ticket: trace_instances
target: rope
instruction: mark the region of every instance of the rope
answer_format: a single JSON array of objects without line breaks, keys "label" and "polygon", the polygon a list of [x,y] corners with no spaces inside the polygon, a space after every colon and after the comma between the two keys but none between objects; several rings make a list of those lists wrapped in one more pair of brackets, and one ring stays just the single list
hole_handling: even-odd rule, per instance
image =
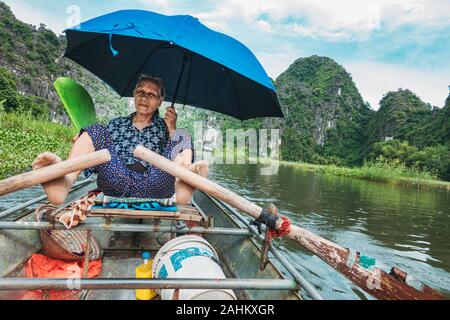
[{"label": "rope", "polygon": [[283,216],[280,218],[283,220],[282,224],[280,228],[275,230],[275,229],[270,228],[268,231],[268,235],[269,239],[273,239],[279,237],[285,236],[289,234],[291,231],[291,222],[287,217]]},{"label": "rope", "polygon": [[87,219],[87,214],[95,203],[94,201],[95,197],[95,194],[89,194],[89,195],[74,202],[71,207],[71,211],[69,211],[64,214],[59,218],[59,222],[61,222],[68,230],[74,226],[78,225],[79,222]]},{"label": "rope", "polygon": [[[41,219],[45,219],[45,221],[48,221],[48,215],[52,213],[54,211],[59,209],[58,207],[50,204],[45,204],[35,209],[35,213],[37,222],[41,222]],[[45,212],[41,212],[42,210],[46,210]]]}]

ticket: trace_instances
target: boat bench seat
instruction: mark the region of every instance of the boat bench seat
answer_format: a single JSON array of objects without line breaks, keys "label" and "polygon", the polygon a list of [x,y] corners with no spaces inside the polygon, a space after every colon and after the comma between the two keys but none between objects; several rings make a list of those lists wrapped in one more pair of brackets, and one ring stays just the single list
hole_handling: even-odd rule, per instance
[{"label": "boat bench seat", "polygon": [[[141,219],[150,219],[173,220],[177,220],[197,223],[203,226],[208,226],[209,222],[208,217],[200,212],[193,205],[177,205],[177,211],[173,212],[167,211],[151,211],[137,210],[123,209],[101,208],[93,208],[87,215],[88,219],[85,221],[89,221],[89,217],[102,217],[108,219],[118,218]],[[53,217],[56,221],[61,216],[71,210],[69,205],[64,210],[56,212]]]}]

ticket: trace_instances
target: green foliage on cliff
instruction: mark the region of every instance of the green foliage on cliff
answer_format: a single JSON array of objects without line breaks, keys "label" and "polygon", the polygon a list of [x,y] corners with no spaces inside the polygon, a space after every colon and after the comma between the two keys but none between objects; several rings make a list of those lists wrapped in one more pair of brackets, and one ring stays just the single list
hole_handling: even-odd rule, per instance
[{"label": "green foliage on cliff", "polygon": [[17,19],[6,4],[0,1],[0,64],[3,68],[0,72],[0,86],[5,84],[8,90],[0,91],[0,99],[7,99],[5,110],[10,111],[14,110],[21,111],[21,106],[33,109],[35,114],[39,113],[58,121],[68,124],[69,122],[57,95],[53,87],[53,83],[57,77],[64,76],[70,77],[82,84],[91,95],[95,103],[98,115],[102,118],[110,118],[128,113],[128,99],[122,99],[105,84],[94,75],[67,59],[58,59],[65,50],[65,37],[56,35],[43,24],[37,27],[24,23]]},{"label": "green foliage on cliff", "polygon": [[242,122],[223,115],[193,108],[186,108],[187,112],[179,117],[186,120],[187,126],[192,126],[193,120],[208,122],[225,133],[227,128],[280,128],[282,132],[281,158],[285,161],[299,161],[317,164],[355,167],[367,162],[364,170],[357,174],[365,177],[378,176],[374,173],[390,167],[394,176],[403,176],[420,177],[422,173],[427,176],[450,180],[450,164],[448,159],[450,152],[450,95],[443,109],[435,108],[421,101],[419,97],[409,90],[400,89],[394,92],[389,92],[381,99],[379,111],[375,112],[362,99],[350,76],[342,67],[329,58],[313,56],[308,58],[297,59],[276,81],[276,86],[285,119],[258,119]]},{"label": "green foliage on cliff", "polygon": [[1,67],[0,68],[0,99],[3,103],[2,104],[2,109],[7,112],[11,111],[28,112],[34,116],[42,116],[48,119],[50,107],[48,102],[44,99],[36,96],[23,96],[17,91],[17,87],[15,77],[7,70]]},{"label": "green foliage on cliff", "polygon": [[380,100],[380,107],[371,120],[368,127],[369,135],[368,145],[374,142],[381,141],[388,137],[393,137],[400,140],[409,140],[408,138],[413,135],[418,126],[425,121],[429,120],[432,114],[431,106],[424,103],[414,93],[409,90],[400,89],[395,92],[389,92]]},{"label": "green foliage on cliff", "polygon": [[368,127],[369,137],[367,144],[368,159],[396,164],[401,164],[407,167],[429,172],[436,175],[441,179],[450,180],[450,95],[447,99],[445,105],[442,109],[432,107],[422,101],[412,91],[399,89],[399,91],[387,93],[380,102],[380,108],[371,120]]},{"label": "green foliage on cliff", "polygon": [[364,103],[351,77],[341,66],[328,57],[310,56],[312,57],[298,59],[282,74],[276,79],[276,86],[281,105],[286,118],[281,124],[283,131],[281,152],[283,159],[294,161],[304,161],[318,163],[331,163],[353,165],[363,162],[363,145],[366,139],[365,127],[372,113],[368,105]]}]

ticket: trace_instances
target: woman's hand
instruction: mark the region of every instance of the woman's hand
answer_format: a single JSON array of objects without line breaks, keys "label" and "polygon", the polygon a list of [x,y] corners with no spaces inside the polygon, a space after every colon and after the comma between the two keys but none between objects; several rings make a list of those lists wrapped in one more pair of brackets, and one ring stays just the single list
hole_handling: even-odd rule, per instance
[{"label": "woman's hand", "polygon": [[177,114],[174,107],[167,107],[165,115],[164,120],[168,129],[170,137],[174,136],[173,135],[176,131]]}]

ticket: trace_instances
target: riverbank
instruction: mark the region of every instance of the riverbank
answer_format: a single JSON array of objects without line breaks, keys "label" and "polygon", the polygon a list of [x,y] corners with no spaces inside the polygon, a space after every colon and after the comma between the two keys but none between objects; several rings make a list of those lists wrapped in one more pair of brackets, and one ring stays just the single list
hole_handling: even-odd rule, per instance
[{"label": "riverbank", "polygon": [[289,166],[304,170],[311,171],[324,174],[328,174],[378,182],[393,184],[402,186],[433,190],[443,190],[450,191],[450,182],[438,180],[435,176],[430,175],[429,173],[416,171],[402,166],[394,166],[389,164],[381,163],[365,164],[364,166],[351,168],[347,167],[339,167],[332,165],[319,165],[300,162],[280,161],[280,165]]},{"label": "riverbank", "polygon": [[0,112],[0,179],[6,178],[7,176],[17,174],[25,171],[31,169],[31,164],[38,154],[47,151],[52,152],[65,159],[71,147],[71,141],[76,133],[72,127],[50,122],[46,119],[33,117],[31,114],[19,113],[21,114]]}]

